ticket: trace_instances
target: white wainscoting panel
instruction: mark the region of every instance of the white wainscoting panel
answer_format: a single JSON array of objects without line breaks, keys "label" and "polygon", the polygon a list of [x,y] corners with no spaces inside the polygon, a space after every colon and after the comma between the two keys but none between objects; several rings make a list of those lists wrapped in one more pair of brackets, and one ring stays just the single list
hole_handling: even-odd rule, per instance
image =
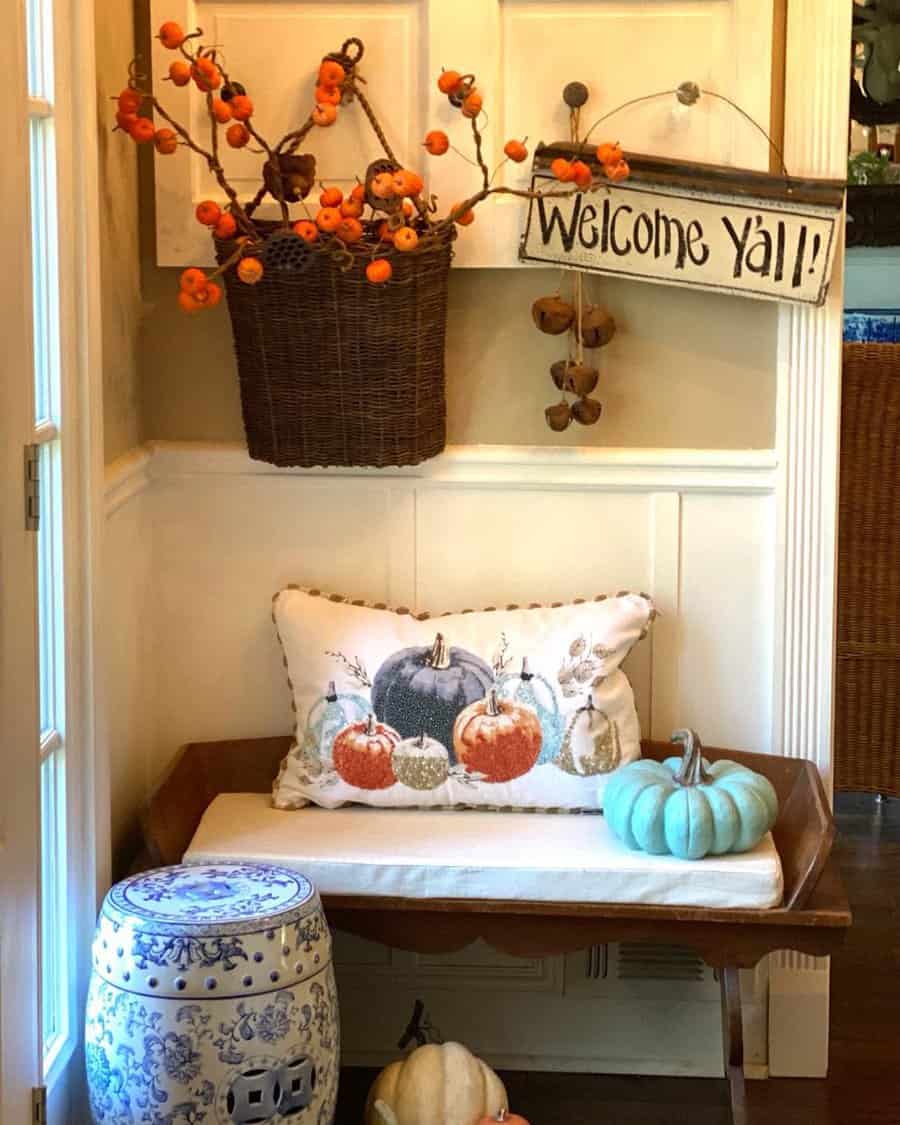
[{"label": "white wainscoting panel", "polygon": [[[108,490],[107,605],[115,822],[123,847],[140,804],[185,741],[287,733],[293,721],[285,672],[270,616],[271,595],[290,581],[421,611],[561,600],[630,588],[652,594],[662,612],[648,641],[636,647],[627,665],[644,731],[665,739],[676,725],[693,724],[712,742],[768,751],[771,737],[775,453],[769,451],[453,449],[416,470],[281,470],[252,461],[240,446],[155,443],[110,471]],[[418,957],[341,935],[338,942],[346,1059],[377,1064],[389,1057],[418,995],[424,998],[434,1021],[448,1038],[461,1036],[500,1065],[617,1072],[717,1074],[721,1065],[717,990],[708,971],[696,980],[637,980],[620,977],[615,946],[604,960],[606,975],[586,972],[585,956],[517,961],[478,945],[447,957]],[[481,1015],[475,1027],[469,1015],[475,1002]]]}]

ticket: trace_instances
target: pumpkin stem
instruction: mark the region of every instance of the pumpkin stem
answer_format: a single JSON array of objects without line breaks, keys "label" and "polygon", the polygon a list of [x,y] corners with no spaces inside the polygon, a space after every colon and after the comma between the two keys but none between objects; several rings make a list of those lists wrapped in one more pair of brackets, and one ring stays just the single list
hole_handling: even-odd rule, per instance
[{"label": "pumpkin stem", "polygon": [[500,715],[501,711],[498,700],[497,691],[493,688],[489,692],[485,714],[491,717],[496,717]]},{"label": "pumpkin stem", "polygon": [[333,704],[337,699],[336,682],[332,679],[328,684],[326,695],[326,701]]},{"label": "pumpkin stem", "polygon": [[681,768],[674,777],[675,783],[681,786],[689,787],[708,782],[709,776],[703,767],[702,746],[700,738],[695,731],[687,729],[676,731],[673,735],[671,741],[682,743],[685,748]]},{"label": "pumpkin stem", "polygon": [[429,667],[438,670],[443,670],[450,667],[450,663],[449,650],[444,637],[440,632],[436,636],[430,653],[426,661]]},{"label": "pumpkin stem", "polygon": [[424,730],[418,738],[417,745],[419,749],[425,749],[425,740],[426,736]]},{"label": "pumpkin stem", "polygon": [[367,727],[365,732],[367,737],[371,738],[377,734],[376,727],[376,721],[374,713],[370,713],[368,717]]},{"label": "pumpkin stem", "polygon": [[522,658],[522,664],[520,678],[523,681],[528,681],[533,678],[533,674],[530,671],[527,656]]}]

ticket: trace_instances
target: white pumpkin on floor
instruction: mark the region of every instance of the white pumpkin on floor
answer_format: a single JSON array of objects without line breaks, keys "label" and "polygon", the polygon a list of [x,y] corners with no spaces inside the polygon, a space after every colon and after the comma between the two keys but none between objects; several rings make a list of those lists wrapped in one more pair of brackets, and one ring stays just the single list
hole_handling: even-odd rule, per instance
[{"label": "white pumpkin on floor", "polygon": [[365,1116],[365,1125],[432,1125],[439,1120],[442,1125],[476,1125],[486,1115],[496,1115],[509,1107],[505,1087],[494,1071],[460,1044],[450,1042],[441,1045],[429,1044],[419,1047],[403,1059],[389,1064],[376,1079],[369,1093]]}]

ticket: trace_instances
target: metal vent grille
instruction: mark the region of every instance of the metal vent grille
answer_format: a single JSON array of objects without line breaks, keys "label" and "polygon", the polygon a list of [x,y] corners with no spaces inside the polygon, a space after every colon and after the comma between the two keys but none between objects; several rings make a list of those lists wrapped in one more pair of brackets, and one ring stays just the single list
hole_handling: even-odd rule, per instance
[{"label": "metal vent grille", "polygon": [[617,978],[623,980],[677,980],[702,981],[705,976],[705,967],[701,959],[691,950],[675,945],[654,945],[639,943],[622,943],[618,945]]}]

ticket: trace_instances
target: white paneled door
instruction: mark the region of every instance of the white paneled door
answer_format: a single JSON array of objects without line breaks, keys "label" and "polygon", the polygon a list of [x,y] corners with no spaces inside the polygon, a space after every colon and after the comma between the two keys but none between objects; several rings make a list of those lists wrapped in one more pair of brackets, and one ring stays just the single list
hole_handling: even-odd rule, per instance
[{"label": "white paneled door", "polygon": [[[686,79],[736,102],[766,131],[770,124],[774,0],[516,0],[346,0],[338,4],[324,0],[150,0],[154,27],[171,18],[204,32],[203,42],[222,46],[230,73],[246,85],[258,107],[254,122],[267,139],[276,139],[304,121],[311,107],[315,75],[321,57],[352,35],[363,39],[367,49],[360,68],[368,83],[366,90],[399,159],[428,175],[428,187],[446,208],[478,189],[478,170],[454,150],[439,159],[426,156],[420,142],[429,128],[445,129],[459,152],[473,156],[471,128],[435,86],[441,67],[474,74],[484,95],[485,158],[491,169],[501,165],[503,144],[510,136],[550,142],[570,135],[561,90],[572,79],[587,83],[591,96],[584,113],[587,125],[629,100],[673,89]],[[599,128],[592,139],[620,139],[626,150],[767,170],[770,146],[749,123],[720,100],[704,99],[687,110],[671,96],[630,107]],[[160,266],[211,263],[209,234],[193,220],[195,202],[222,195],[203,162],[184,149],[173,156],[156,156],[157,252]],[[305,147],[317,155],[320,177],[339,186],[350,185],[381,150],[358,105],[343,112],[334,128],[315,130]],[[522,220],[522,200],[499,197],[485,207],[457,245],[457,264],[475,266],[515,265]],[[174,56],[156,42],[153,57],[155,88],[165,107],[205,142],[208,128],[202,96],[192,86],[178,89],[162,81]],[[249,148],[221,155],[226,173],[243,198],[253,195],[260,181],[263,157]],[[496,174],[495,185],[526,186],[529,166],[505,164]]]},{"label": "white paneled door", "polygon": [[0,279],[2,357],[0,361],[0,584],[0,755],[3,765],[3,783],[0,787],[0,1090],[0,1121],[14,1125],[30,1121],[31,1089],[40,1083],[38,938],[39,800],[37,657],[34,609],[36,595],[35,536],[26,529],[23,490],[23,449],[31,439],[33,417],[30,262],[27,194],[30,122],[27,110],[28,70],[24,5],[15,3],[0,40],[0,67],[11,103],[0,173],[0,240],[4,248],[4,266]]},{"label": "white paneled door", "polygon": [[[90,601],[91,507],[84,494],[94,472],[87,440],[92,402],[85,372],[96,364],[97,316],[88,312],[96,278],[95,217],[89,170],[97,157],[93,132],[92,5],[81,0],[14,0],[0,42],[0,62],[8,104],[6,141],[0,171],[0,228],[4,265],[0,278],[0,459],[0,713],[3,774],[0,804],[0,1123],[10,1125],[45,1120],[51,1125],[72,1125],[85,1119],[80,1031],[89,939],[95,907],[95,812],[91,783],[101,792],[92,754]],[[71,63],[77,55],[83,72],[76,79]]]}]

